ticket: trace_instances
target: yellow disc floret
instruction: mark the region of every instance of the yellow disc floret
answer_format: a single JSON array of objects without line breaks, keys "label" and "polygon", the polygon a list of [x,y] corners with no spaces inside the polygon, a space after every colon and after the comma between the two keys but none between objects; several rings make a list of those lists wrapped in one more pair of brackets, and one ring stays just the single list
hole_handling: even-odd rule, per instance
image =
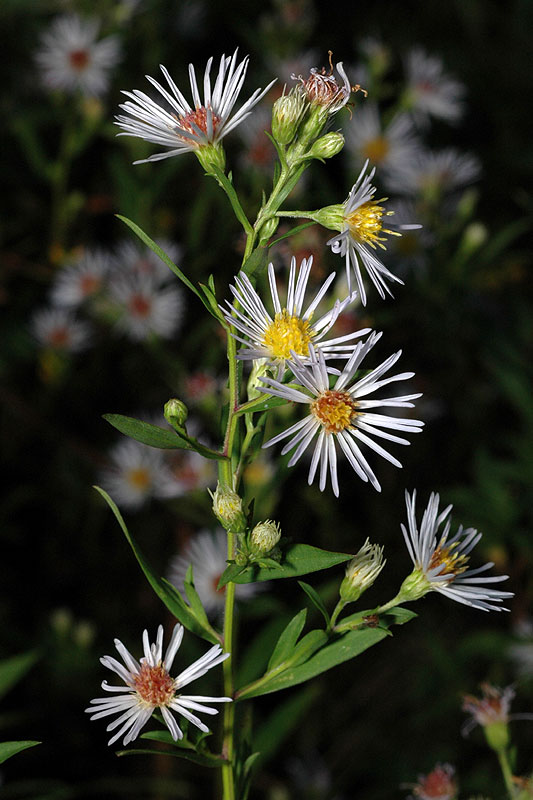
[{"label": "yellow disc floret", "polygon": [[357,404],[347,392],[340,392],[332,390],[328,390],[320,395],[311,405],[311,412],[319,421],[327,433],[338,433],[351,426],[357,413]]},{"label": "yellow disc floret", "polygon": [[308,346],[312,340],[314,332],[310,325],[309,321],[291,314],[284,308],[283,311],[276,313],[273,321],[266,328],[262,341],[263,345],[269,352],[272,359],[289,359],[293,350],[297,355],[308,356]]},{"label": "yellow disc floret", "polygon": [[128,471],[127,476],[128,481],[135,489],[142,490],[148,489],[151,483],[151,476],[149,471],[141,466],[137,468],[134,468]]},{"label": "yellow disc floret", "polygon": [[468,556],[454,552],[458,543],[456,542],[447,546],[443,544],[439,544],[432,555],[428,568],[430,570],[442,565],[445,566],[441,574],[449,576],[448,580],[452,580],[458,575],[466,571],[468,564]]},{"label": "yellow disc floret", "polygon": [[388,216],[394,213],[385,211],[384,207],[373,201],[367,201],[354,210],[344,218],[347,225],[353,238],[360,242],[370,244],[373,248],[377,244],[382,247],[381,242],[385,241],[385,237],[379,235],[380,233],[395,234],[396,232],[383,228],[383,216]]},{"label": "yellow disc floret", "polygon": [[134,686],[143,703],[151,707],[159,707],[166,706],[171,702],[175,695],[175,682],[161,663],[155,666],[151,666],[147,663],[143,663],[139,672],[134,679]]}]

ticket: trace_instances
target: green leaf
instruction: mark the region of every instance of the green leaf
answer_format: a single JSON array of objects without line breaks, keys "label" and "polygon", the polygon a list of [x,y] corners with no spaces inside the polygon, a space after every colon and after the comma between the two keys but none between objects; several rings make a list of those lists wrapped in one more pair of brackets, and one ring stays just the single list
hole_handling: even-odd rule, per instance
[{"label": "green leaf", "polygon": [[264,412],[276,407],[284,406],[289,402],[283,398],[273,397],[266,394],[262,397],[260,397],[247,402],[238,408],[235,413],[239,415],[246,413]]},{"label": "green leaf", "polygon": [[[379,616],[379,624],[385,624],[386,627],[391,624],[402,625],[419,616],[414,612],[401,606],[397,606],[390,609],[383,614]],[[359,624],[363,623],[365,619],[375,614],[375,609],[368,609],[342,618],[338,624],[342,626],[346,623]],[[387,621],[388,616],[393,619]]]},{"label": "green leaf", "polygon": [[327,625],[329,625],[330,620],[330,616],[324,603],[322,599],[314,588],[308,584],[302,581],[298,581],[299,585],[308,596],[312,603],[323,616]]},{"label": "green leaf", "polygon": [[288,624],[281,634],[273,651],[266,671],[270,672],[278,666],[290,656],[303,629],[306,619],[307,613],[307,609],[301,609]]},{"label": "green leaf", "polygon": [[292,236],[311,226],[317,224],[313,221],[308,221],[293,228],[275,240],[270,243],[270,246],[272,246],[287,238]]},{"label": "green leaf", "polygon": [[227,460],[226,456],[203,445],[193,438],[186,435],[145,422],[126,416],[118,414],[104,414],[103,418],[110,424],[125,435],[143,444],[160,449],[179,449],[194,450],[206,458],[221,460]]},{"label": "green leaf", "polygon": [[217,590],[221,590],[227,583],[232,582],[236,582],[236,578],[247,568],[236,564],[237,563],[231,562],[226,568],[220,578],[217,586]]},{"label": "green leaf", "polygon": [[214,165],[210,165],[211,173],[215,175],[221,186],[226,193],[236,217],[243,227],[246,233],[252,233],[253,229],[241,205],[237,194],[233,186],[231,172],[227,177],[223,171]]},{"label": "green leaf", "polygon": [[257,247],[244,263],[241,268],[241,272],[243,272],[251,279],[255,280],[262,274],[266,267],[268,262],[268,247]]},{"label": "green leaf", "polygon": [[[201,734],[196,743],[191,741],[185,736],[183,739],[175,741],[172,737],[168,730],[164,730],[144,732],[140,738],[166,744],[172,747],[173,750],[162,751],[169,755],[181,757],[185,758],[203,766],[219,768],[227,761],[222,756],[212,753],[206,748],[204,738],[210,734]],[[117,755],[126,754],[131,751],[123,751]]]},{"label": "green leaf", "polygon": [[0,742],[0,764],[3,763],[13,756],[22,751],[42,743],[39,741],[25,740],[27,741],[16,741]]},{"label": "green leaf", "polygon": [[187,629],[214,644],[219,643],[219,639],[214,630],[207,624],[197,618],[194,612],[185,602],[178,591],[163,578],[157,577],[130,534],[116,505],[109,495],[101,487],[93,486],[107,503],[113,512],[140,566],[153,589],[159,598],[171,612]]},{"label": "green leaf", "polygon": [[219,315],[214,313],[209,301],[194,285],[162,249],[158,244],[154,241],[135,223],[126,217],[117,213],[116,217],[123,222],[161,259],[178,278],[181,281],[198,297],[210,313],[218,319]]},{"label": "green leaf", "polygon": [[[332,567],[350,560],[354,555],[342,553],[326,551],[310,545],[302,544],[292,544],[287,547],[277,568],[262,568],[255,565],[250,565],[244,568],[241,573],[229,579],[238,584],[293,577],[311,573]],[[221,583],[225,576],[226,571],[222,574]]]},{"label": "green leaf", "polygon": [[285,617],[274,613],[260,628],[256,635],[239,656],[237,668],[236,686],[240,688],[255,680],[267,670],[268,654],[272,652],[285,626]]},{"label": "green leaf", "polygon": [[178,748],[165,750],[145,748],[137,748],[126,750],[116,752],[116,756],[142,755],[158,756],[165,755],[186,759],[202,766],[212,768],[220,768],[225,761],[220,757],[209,757],[203,754],[198,753],[192,750]]},{"label": "green leaf", "polygon": [[318,692],[318,686],[309,686],[296,693],[285,702],[280,704],[266,720],[262,721],[253,740],[253,748],[259,750],[259,762],[268,761],[274,756],[290,734],[300,722],[302,717],[316,699]]},{"label": "green leaf", "polygon": [[190,564],[187,570],[184,585],[185,593],[192,609],[197,619],[207,626],[209,625],[207,615],[194,585],[193,572],[192,564]]},{"label": "green leaf", "polygon": [[30,652],[17,655],[0,661],[0,698],[4,696],[18,681],[22,679],[25,675],[37,661],[39,657],[37,653],[30,651]]}]

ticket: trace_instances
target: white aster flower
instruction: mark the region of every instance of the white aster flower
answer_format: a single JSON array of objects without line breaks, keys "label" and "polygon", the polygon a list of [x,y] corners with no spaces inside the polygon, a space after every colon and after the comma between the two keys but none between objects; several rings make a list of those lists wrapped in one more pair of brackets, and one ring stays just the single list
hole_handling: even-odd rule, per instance
[{"label": "white aster flower", "polygon": [[[345,258],[348,281],[350,287],[352,270],[353,271],[362,304],[366,306],[366,292],[362,277],[362,266],[376,287],[381,297],[385,299],[385,292],[392,294],[386,282],[390,280],[403,284],[402,280],[389,271],[374,253],[377,248],[386,249],[383,243],[386,239],[382,234],[401,236],[400,232],[391,228],[398,227],[389,222],[389,227],[384,227],[385,219],[393,214],[380,205],[386,198],[374,200],[376,189],[371,182],[375,172],[375,167],[366,175],[367,161],[341,210],[341,218],[338,229],[341,232],[327,242],[334,253],[338,253]],[[404,230],[418,229],[418,224],[397,226]]]},{"label": "white aster flower", "polygon": [[40,50],[36,53],[36,61],[42,72],[42,81],[48,88],[64,90],[71,93],[80,90],[84,95],[97,96],[103,94],[108,88],[110,71],[120,60],[120,45],[117,37],[110,36],[98,41],[99,23],[96,19],[84,19],[74,14],[57,17],[42,37]]},{"label": "white aster flower", "polygon": [[104,681],[101,686],[106,692],[115,693],[115,697],[104,697],[91,700],[91,706],[85,709],[93,720],[116,714],[120,715],[107,726],[106,731],[118,730],[109,741],[109,746],[123,736],[123,744],[126,745],[135,740],[156,709],[160,711],[174,740],[182,740],[183,734],[172,711],[177,713],[204,732],[209,734],[209,728],[192,712],[200,712],[213,715],[219,711],[205,704],[231,702],[231,697],[186,696],[180,692],[183,688],[229,657],[230,653],[223,653],[220,645],[215,645],[174,679],[169,673],[182,640],[184,627],[176,623],[164,659],[162,650],[163,640],[163,626],[159,626],[155,643],[150,643],[147,629],[143,633],[143,645],[144,655],[138,662],[119,639],[115,639],[114,643],[123,663],[110,656],[104,656],[100,660],[103,665],[117,674],[126,686],[113,686]]},{"label": "white aster flower", "polygon": [[147,339],[152,333],[164,338],[171,338],[181,324],[183,312],[183,299],[181,290],[174,286],[160,288],[151,277],[132,274],[131,276],[118,275],[111,280],[109,286],[109,296],[117,308],[119,315],[117,327],[133,340],[140,341]]},{"label": "white aster flower", "polygon": [[300,388],[283,384],[271,378],[262,378],[266,392],[294,402],[310,405],[310,414],[263,445],[267,447],[289,437],[282,450],[282,455],[296,447],[288,465],[293,466],[316,437],[308,478],[311,485],[320,463],[319,487],[322,492],[326,486],[328,467],[334,494],[339,495],[337,472],[337,444],[356,473],[364,482],[368,481],[380,492],[381,487],[373,471],[359,447],[362,443],[399,468],[401,463],[370,437],[380,438],[407,446],[409,440],[387,432],[392,429],[404,433],[418,433],[423,425],[421,421],[374,413],[373,409],[381,407],[398,408],[411,408],[419,393],[382,399],[366,400],[369,394],[392,382],[407,380],[413,376],[412,372],[403,373],[386,378],[382,377],[399,359],[401,351],[395,353],[366,375],[349,385],[365,357],[382,335],[374,332],[365,342],[358,343],[331,390],[324,355],[309,347],[309,366],[294,353],[289,365]]},{"label": "white aster flower", "polygon": [[103,487],[119,505],[132,510],[138,509],[152,497],[166,499],[177,496],[181,493],[179,485],[165,461],[164,455],[161,451],[142,444],[130,439],[125,439],[117,443],[111,450],[109,454],[111,463],[109,467],[102,471],[100,479]]},{"label": "white aster flower", "polygon": [[402,165],[398,164],[384,176],[384,181],[388,189],[403,195],[421,196],[425,198],[434,199],[474,182],[480,176],[480,163],[475,156],[461,152],[453,148],[446,148],[439,151],[422,151],[412,160]]},{"label": "white aster flower", "polygon": [[[498,605],[503,599],[512,597],[514,593],[506,592],[483,585],[496,583],[506,580],[508,576],[479,576],[495,565],[491,561],[479,568],[469,569],[468,564],[471,552],[482,536],[476,529],[459,527],[456,534],[450,538],[451,519],[446,520],[452,508],[451,504],[439,513],[439,494],[431,494],[419,529],[416,518],[416,490],[410,495],[406,492],[406,500],[408,528],[400,524],[411,559],[416,568],[404,582],[399,594],[407,600],[416,599],[431,591],[436,591],[458,602],[483,610],[509,610]],[[445,522],[444,528],[439,534],[439,527]]]},{"label": "white aster flower", "polygon": [[266,359],[268,363],[277,367],[277,379],[281,379],[285,369],[286,361],[294,353],[306,360],[310,343],[327,358],[349,358],[354,348],[353,339],[368,333],[368,328],[327,340],[323,339],[347,306],[356,299],[355,292],[341,302],[337,300],[331,309],[314,321],[313,315],[335,277],[335,273],[331,273],[308,306],[303,311],[306,289],[313,261],[313,256],[303,260],[297,273],[295,256],[291,260],[286,301],[283,305],[280,301],[273,263],[269,264],[268,273],[273,309],[273,316],[268,312],[259,295],[246,275],[242,273],[235,278],[235,286],[229,287],[237,302],[237,307],[226,301],[227,308],[222,310],[228,322],[247,338],[234,334],[235,338],[245,346],[238,351],[238,358],[242,360]]},{"label": "white aster flower", "polygon": [[397,165],[402,165],[412,159],[420,148],[411,119],[406,113],[396,114],[387,126],[383,126],[376,104],[367,102],[362,107],[358,108],[344,131],[347,151],[353,162],[359,167],[367,161],[381,168],[393,168]]},{"label": "white aster flower", "polygon": [[[182,496],[188,492],[202,490],[215,485],[217,480],[217,470],[215,461],[205,458],[197,452],[192,450],[166,451],[166,460],[177,485],[176,496]],[[189,425],[187,430],[192,433]]]},{"label": "white aster flower", "polygon": [[41,346],[68,353],[79,353],[89,346],[91,339],[91,328],[89,324],[76,318],[69,309],[59,308],[46,308],[38,311],[33,314],[30,325],[33,334]]},{"label": "white aster flower", "polygon": [[[172,273],[166,264],[149,247],[141,247],[131,240],[125,240],[116,247],[112,257],[113,269],[117,274],[151,279],[158,287],[172,278]],[[182,248],[177,243],[167,240],[158,240],[156,242],[174,263],[179,263],[183,254]]]},{"label": "white aster flower", "polygon": [[164,66],[160,67],[170,89],[170,93],[152,77],[145,76],[171,107],[171,112],[167,111],[142,91],[122,92],[130,99],[120,106],[128,114],[116,116],[117,124],[124,130],[120,135],[131,135],[172,149],[134,163],[141,163],[163,159],[210,145],[215,145],[246,118],[275,81],[262,90],[258,88],[233,116],[230,116],[245,79],[248,63],[248,56],[237,65],[237,49],[231,57],[221,56],[218,74],[212,88],[210,75],[213,58],[208,60],[203,79],[204,99],[200,97],[194,66],[189,64],[189,77],[194,106],[189,104]]},{"label": "white aster flower", "polygon": [[[219,528],[215,533],[204,529],[191,538],[181,553],[175,556],[170,563],[168,579],[180,592],[184,592],[185,579],[189,565],[193,566],[193,579],[196,590],[208,615],[215,616],[222,614],[224,610],[225,600],[225,588],[217,590],[220,578],[227,566],[227,533]],[[250,598],[258,592],[258,584],[235,584],[236,600],[245,600]]]},{"label": "white aster flower", "polygon": [[77,262],[66,266],[58,272],[50,293],[50,299],[55,305],[73,308],[94,297],[101,292],[109,272],[111,262],[108,254],[101,250],[87,250]]},{"label": "white aster flower", "polygon": [[406,63],[407,83],[407,88],[411,111],[416,120],[424,123],[430,116],[452,122],[459,120],[463,113],[463,100],[465,92],[463,84],[447,75],[442,62],[438,57],[428,55],[421,47],[415,47],[408,54]]}]

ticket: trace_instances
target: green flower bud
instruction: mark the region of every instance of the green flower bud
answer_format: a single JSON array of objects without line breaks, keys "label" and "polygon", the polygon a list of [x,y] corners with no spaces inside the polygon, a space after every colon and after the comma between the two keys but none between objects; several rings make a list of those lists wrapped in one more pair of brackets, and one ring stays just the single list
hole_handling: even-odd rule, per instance
[{"label": "green flower bud", "polygon": [[346,603],[356,601],[366,589],[370,587],[376,579],[386,563],[383,557],[383,548],[378,545],[371,545],[368,538],[364,544],[346,568],[346,574],[340,586],[340,597]]},{"label": "green flower bud", "polygon": [[218,483],[214,494],[210,492],[213,502],[213,512],[223,527],[234,532],[240,532],[244,530],[246,526],[246,521],[242,507],[242,501],[239,495],[229,487]]},{"label": "green flower bud", "polygon": [[265,386],[260,379],[269,373],[269,359],[265,358],[258,359],[254,359],[252,368],[247,386],[248,399],[252,400],[262,396],[266,398],[265,393],[259,390],[257,387]]},{"label": "green flower bud", "polygon": [[313,219],[322,226],[329,229],[341,232],[344,227],[344,204],[336,204],[330,206],[324,207],[318,210],[313,213]]},{"label": "green flower bud", "polygon": [[178,432],[183,432],[188,415],[188,410],[186,405],[180,400],[176,398],[172,398],[167,401],[164,407],[164,416],[166,421]]},{"label": "green flower bud", "polygon": [[261,247],[266,244],[270,238],[276,231],[278,227],[279,223],[279,219],[274,217],[265,222],[261,227],[259,231],[259,243]]},{"label": "green flower bud", "polygon": [[272,134],[274,139],[280,144],[287,145],[294,139],[306,108],[306,101],[302,92],[298,88],[287,94],[282,96],[276,100],[273,106],[272,117]]},{"label": "green flower bud", "polygon": [[253,548],[258,552],[265,555],[271,552],[277,545],[281,537],[281,532],[279,524],[271,520],[266,520],[257,524],[251,532],[251,543]]},{"label": "green flower bud", "polygon": [[339,132],[329,132],[315,141],[309,151],[309,155],[315,158],[320,158],[324,159],[333,157],[341,151],[344,145],[344,136]]},{"label": "green flower bud", "polygon": [[218,144],[207,144],[196,148],[195,153],[200,163],[207,174],[213,174],[212,167],[213,166],[224,172],[226,164],[225,153],[222,145],[217,143]]}]

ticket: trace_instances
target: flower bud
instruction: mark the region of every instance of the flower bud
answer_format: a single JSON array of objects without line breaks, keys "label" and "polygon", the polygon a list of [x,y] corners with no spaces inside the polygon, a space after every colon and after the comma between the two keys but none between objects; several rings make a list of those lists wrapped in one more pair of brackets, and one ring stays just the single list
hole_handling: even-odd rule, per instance
[{"label": "flower bud", "polygon": [[234,532],[240,532],[244,530],[246,526],[246,521],[242,507],[242,501],[239,495],[228,486],[218,483],[214,494],[211,493],[213,504],[213,512],[223,527]]},{"label": "flower bud", "polygon": [[266,244],[270,238],[276,231],[278,227],[279,223],[279,218],[273,217],[264,223],[259,230],[259,243],[261,247]]},{"label": "flower bud", "polygon": [[165,403],[164,410],[164,416],[166,421],[178,432],[183,431],[185,427],[185,423],[188,416],[188,410],[186,405],[180,400],[176,398],[172,398]]},{"label": "flower bud", "polygon": [[195,153],[200,163],[207,174],[213,174],[212,166],[213,166],[224,172],[226,164],[225,152],[222,145],[219,143],[214,144],[208,144],[199,146],[195,149]]},{"label": "flower bud", "polygon": [[281,532],[279,524],[271,520],[266,520],[257,524],[251,532],[251,543],[254,549],[260,553],[265,555],[271,552],[278,543],[281,537]]},{"label": "flower bud", "polygon": [[257,388],[264,385],[260,380],[270,372],[270,363],[268,358],[259,358],[253,360],[252,364],[253,364],[248,381],[247,388],[248,399],[251,400],[255,399],[261,396],[265,397],[265,393]]},{"label": "flower bud", "polygon": [[344,136],[339,132],[329,132],[315,141],[308,153],[311,157],[324,159],[333,157],[341,151],[344,145]]},{"label": "flower bud", "polygon": [[383,558],[383,548],[378,545],[371,545],[368,538],[364,544],[346,568],[346,574],[340,586],[340,597],[346,603],[356,601],[366,589],[370,587],[374,582],[386,563]]},{"label": "flower bud", "polygon": [[298,88],[287,94],[280,97],[274,102],[272,113],[272,133],[273,137],[279,144],[286,145],[290,143],[294,138],[296,134],[306,107],[306,101],[302,92]]},{"label": "flower bud", "polygon": [[314,212],[313,217],[314,221],[326,228],[337,231],[342,231],[344,227],[344,211],[345,207],[342,203],[324,207]]}]

